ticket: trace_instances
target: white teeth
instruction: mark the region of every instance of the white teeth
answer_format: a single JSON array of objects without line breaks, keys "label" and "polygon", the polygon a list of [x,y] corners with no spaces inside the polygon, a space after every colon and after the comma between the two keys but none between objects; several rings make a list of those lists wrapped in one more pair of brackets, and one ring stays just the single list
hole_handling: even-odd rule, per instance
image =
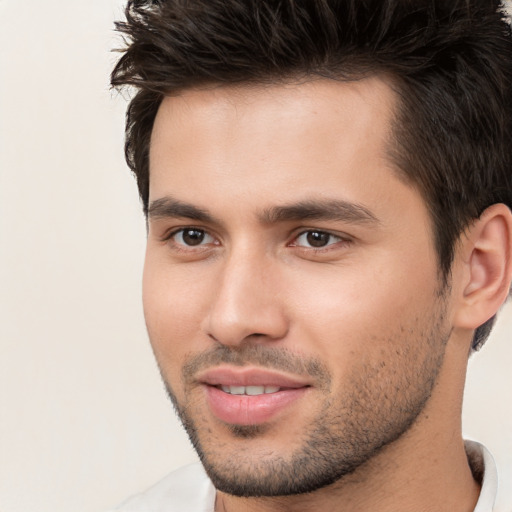
[{"label": "white teeth", "polygon": [[233,395],[245,395],[245,386],[228,386],[228,393],[230,393]]},{"label": "white teeth", "polygon": [[222,385],[221,388],[224,392],[235,395],[242,395],[255,396],[264,394],[275,393],[279,391],[281,387],[275,386],[228,386]]},{"label": "white teeth", "polygon": [[245,394],[252,396],[254,396],[264,394],[264,387],[262,386],[247,386],[245,389]]}]

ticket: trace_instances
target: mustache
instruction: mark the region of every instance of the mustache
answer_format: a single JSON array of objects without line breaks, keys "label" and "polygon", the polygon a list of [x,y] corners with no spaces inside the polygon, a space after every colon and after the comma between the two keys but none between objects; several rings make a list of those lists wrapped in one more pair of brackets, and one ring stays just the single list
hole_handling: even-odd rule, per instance
[{"label": "mustache", "polygon": [[296,353],[286,348],[258,345],[245,345],[235,348],[218,345],[208,350],[189,357],[182,369],[182,378],[185,383],[193,382],[197,373],[222,364],[226,364],[240,367],[253,365],[267,369],[282,371],[298,376],[314,378],[317,383],[323,387],[328,388],[331,381],[331,376],[326,364],[317,358]]}]

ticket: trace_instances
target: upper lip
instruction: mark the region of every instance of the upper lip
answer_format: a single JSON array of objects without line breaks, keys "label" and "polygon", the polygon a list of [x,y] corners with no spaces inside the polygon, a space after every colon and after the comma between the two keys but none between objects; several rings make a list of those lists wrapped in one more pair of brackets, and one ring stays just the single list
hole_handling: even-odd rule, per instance
[{"label": "upper lip", "polygon": [[310,383],[303,379],[286,375],[271,370],[259,368],[237,368],[225,366],[221,366],[204,371],[197,376],[197,380],[204,384],[212,386],[274,386],[282,388],[300,388],[310,386]]}]

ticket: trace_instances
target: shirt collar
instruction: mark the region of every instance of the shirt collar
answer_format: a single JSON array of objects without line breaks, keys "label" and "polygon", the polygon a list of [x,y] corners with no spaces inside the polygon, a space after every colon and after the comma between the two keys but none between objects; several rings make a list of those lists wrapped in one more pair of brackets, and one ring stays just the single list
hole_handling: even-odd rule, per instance
[{"label": "shirt collar", "polygon": [[481,483],[481,490],[479,498],[475,508],[473,512],[492,512],[496,498],[498,486],[498,478],[496,464],[490,452],[481,444],[474,441],[465,441],[465,446],[469,464],[476,480]]}]

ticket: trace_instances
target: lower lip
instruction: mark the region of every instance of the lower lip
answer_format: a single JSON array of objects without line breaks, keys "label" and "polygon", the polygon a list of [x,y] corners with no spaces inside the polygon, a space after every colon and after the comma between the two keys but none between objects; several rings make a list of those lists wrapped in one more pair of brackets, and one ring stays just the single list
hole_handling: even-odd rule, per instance
[{"label": "lower lip", "polygon": [[300,399],[308,388],[304,387],[295,389],[288,389],[274,393],[265,394],[253,396],[243,395],[234,395],[227,393],[213,386],[206,386],[207,401],[211,411],[217,418],[226,423],[236,425],[255,425],[265,423],[283,411],[296,401]]}]

